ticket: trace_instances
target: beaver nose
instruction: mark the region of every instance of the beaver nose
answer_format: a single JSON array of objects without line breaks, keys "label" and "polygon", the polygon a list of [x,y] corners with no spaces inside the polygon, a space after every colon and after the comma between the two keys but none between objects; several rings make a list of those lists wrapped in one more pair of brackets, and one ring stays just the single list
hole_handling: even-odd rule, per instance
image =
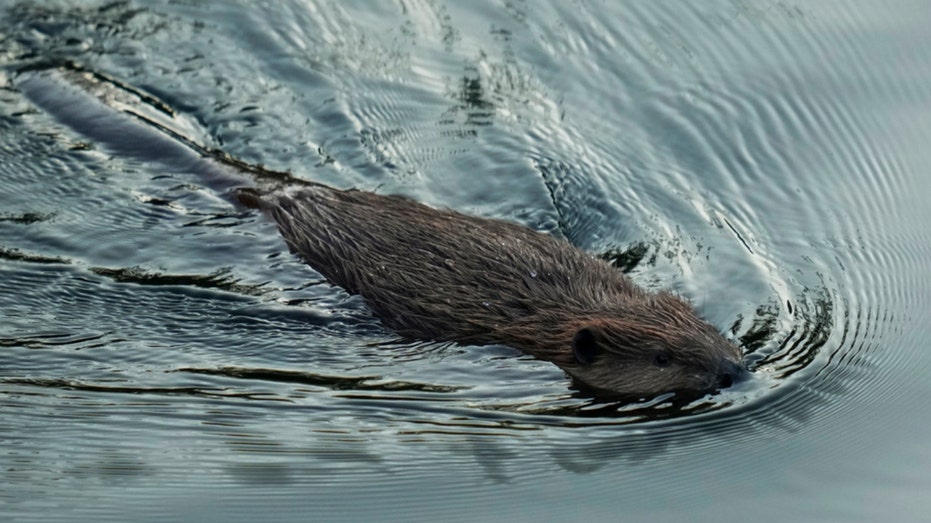
[{"label": "beaver nose", "polygon": [[720,364],[718,373],[719,379],[719,386],[722,388],[726,388],[731,386],[736,383],[745,379],[749,376],[749,371],[746,366],[746,365],[741,362],[736,362],[729,360],[725,360]]}]

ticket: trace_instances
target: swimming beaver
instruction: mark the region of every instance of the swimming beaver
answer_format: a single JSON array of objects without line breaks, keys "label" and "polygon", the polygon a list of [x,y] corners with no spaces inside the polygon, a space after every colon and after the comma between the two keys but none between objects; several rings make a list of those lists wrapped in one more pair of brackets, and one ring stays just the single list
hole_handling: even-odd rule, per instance
[{"label": "swimming beaver", "polygon": [[642,398],[673,391],[688,396],[727,386],[742,371],[740,350],[695,314],[691,306],[669,292],[647,293],[605,262],[570,245],[567,241],[509,222],[470,216],[449,210],[439,210],[400,196],[384,196],[357,190],[340,190],[313,183],[266,193],[245,189],[237,193],[241,203],[262,210],[274,219],[289,248],[331,282],[363,298],[376,315],[391,329],[405,339],[481,345],[504,344],[558,365],[586,389],[599,395]]},{"label": "swimming beaver", "polygon": [[162,102],[104,75],[70,64],[24,69],[16,84],[28,98],[67,125],[116,152],[163,163],[175,169],[196,172],[218,191],[255,183],[264,189],[238,189],[238,201],[271,215],[290,248],[333,283],[362,296],[377,316],[400,336],[413,340],[508,345],[563,368],[581,386],[602,397],[645,398],[672,391],[687,397],[728,385],[742,371],[740,350],[696,315],[689,305],[671,293],[646,293],[609,265],[559,239],[516,224],[434,209],[406,198],[353,190],[343,191],[250,166],[203,147],[185,136],[185,129]]}]

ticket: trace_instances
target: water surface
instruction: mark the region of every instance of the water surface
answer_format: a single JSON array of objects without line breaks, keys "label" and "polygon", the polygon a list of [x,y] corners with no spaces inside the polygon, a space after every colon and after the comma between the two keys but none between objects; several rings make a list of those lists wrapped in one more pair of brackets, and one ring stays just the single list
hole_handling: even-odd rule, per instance
[{"label": "water surface", "polygon": [[[929,512],[928,385],[929,300],[931,84],[927,2],[821,2],[812,6],[778,2],[380,2],[5,2],[0,15],[0,463],[0,511],[12,520],[326,520],[717,520],[919,520]],[[561,370],[507,348],[400,344],[353,298],[292,257],[267,219],[232,204],[199,167],[160,154],[153,144],[102,144],[85,121],[66,122],[28,97],[29,78],[41,69],[65,66],[91,72],[149,100],[191,141],[254,165],[333,185],[408,195],[429,204],[527,224],[613,260],[643,287],[677,291],[746,352],[754,378],[676,411],[664,397],[621,407],[578,394]]]}]

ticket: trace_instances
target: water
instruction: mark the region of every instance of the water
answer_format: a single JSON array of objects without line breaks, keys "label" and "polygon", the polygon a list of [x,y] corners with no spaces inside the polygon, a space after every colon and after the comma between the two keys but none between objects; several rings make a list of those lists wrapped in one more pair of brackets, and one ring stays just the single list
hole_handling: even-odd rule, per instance
[{"label": "water", "polygon": [[[816,5],[753,1],[620,3],[558,2],[235,2],[5,2],[0,17],[0,463],[0,513],[13,521],[74,520],[576,520],[922,520],[930,513],[928,429],[929,245],[931,70],[928,3],[821,2]],[[677,291],[747,352],[754,379],[675,411],[662,398],[624,407],[577,395],[560,369],[505,348],[397,344],[362,305],[291,256],[270,222],[229,202],[202,170],[147,144],[96,142],[86,123],[64,122],[25,95],[36,68],[66,64],[97,73],[173,113],[168,123],[197,143],[251,164],[338,186],[405,194],[432,205],[521,222],[611,258],[641,285]]]}]

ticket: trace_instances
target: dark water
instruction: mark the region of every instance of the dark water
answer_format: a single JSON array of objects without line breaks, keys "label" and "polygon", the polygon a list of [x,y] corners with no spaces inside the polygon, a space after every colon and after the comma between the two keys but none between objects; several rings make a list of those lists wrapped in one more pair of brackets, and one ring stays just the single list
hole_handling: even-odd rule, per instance
[{"label": "dark water", "polygon": [[[0,520],[510,520],[920,521],[931,515],[929,380],[931,213],[931,4],[856,2],[436,2],[2,2],[0,36]],[[643,286],[677,291],[747,351],[754,378],[677,412],[662,398],[624,407],[577,395],[562,371],[505,347],[411,346],[397,343],[361,305],[289,255],[270,222],[230,203],[198,164],[162,155],[151,143],[100,143],[80,101],[49,112],[35,97],[58,88],[37,84],[38,69],[65,64],[82,68],[170,113],[167,125],[197,143],[252,164],[339,186],[406,194],[433,205],[512,220],[565,236],[583,248],[614,257]]]}]

